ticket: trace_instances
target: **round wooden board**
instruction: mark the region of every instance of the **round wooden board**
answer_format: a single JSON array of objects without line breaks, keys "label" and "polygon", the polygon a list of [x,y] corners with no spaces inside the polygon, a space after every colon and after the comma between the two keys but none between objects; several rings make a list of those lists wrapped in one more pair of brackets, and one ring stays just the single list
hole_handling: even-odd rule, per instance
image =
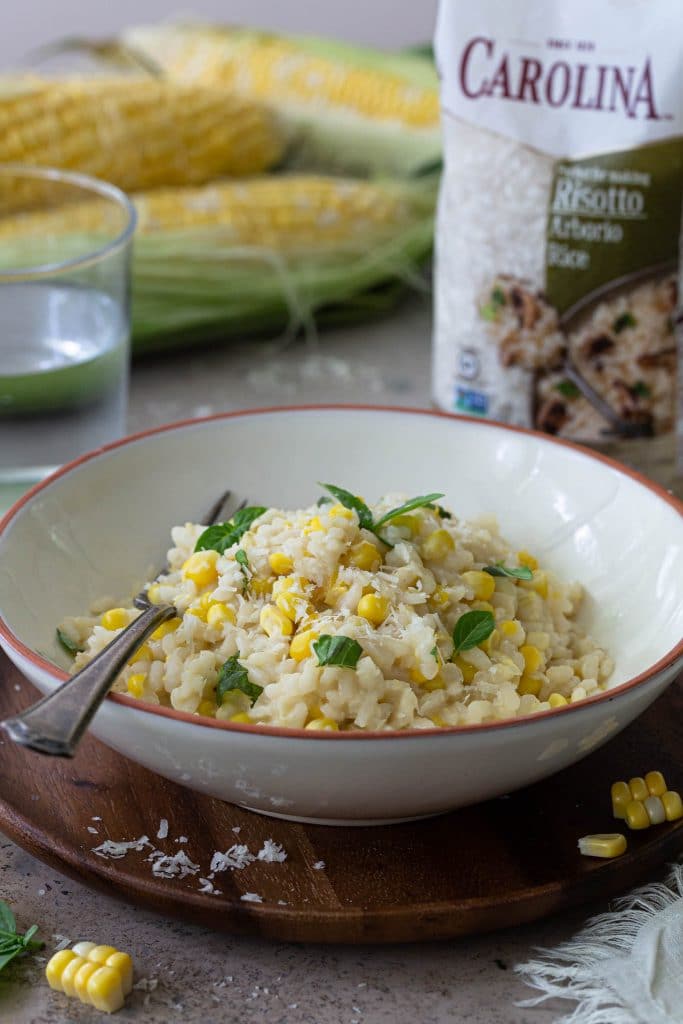
[{"label": "round wooden board", "polygon": [[[264,817],[185,789],[149,772],[88,737],[73,761],[45,758],[0,739],[0,828],[31,854],[84,883],[132,903],[215,928],[298,942],[374,943],[442,939],[524,923],[579,903],[616,894],[644,879],[648,872],[683,848],[683,821],[628,835],[628,853],[612,862],[587,859],[577,853],[577,838],[588,833],[619,830],[610,812],[609,785],[616,779],[661,769],[672,788],[683,788],[679,755],[683,745],[683,690],[679,681],[638,721],[603,748],[553,778],[505,798],[421,822],[381,827],[347,828],[301,825]],[[243,842],[255,854],[268,838],[283,845],[288,857],[284,862],[255,861],[242,869],[217,873],[213,881],[220,895],[200,893],[200,877],[207,878],[213,853]],[[0,653],[0,719],[17,712],[38,697],[36,692]],[[183,849],[200,871],[186,877],[158,878],[148,858],[155,848],[170,856]],[[117,859],[104,859],[92,851],[105,840],[131,840],[148,835],[151,845]],[[156,838],[161,818],[169,820],[168,838]],[[261,896],[262,903],[240,899],[247,892]]]}]

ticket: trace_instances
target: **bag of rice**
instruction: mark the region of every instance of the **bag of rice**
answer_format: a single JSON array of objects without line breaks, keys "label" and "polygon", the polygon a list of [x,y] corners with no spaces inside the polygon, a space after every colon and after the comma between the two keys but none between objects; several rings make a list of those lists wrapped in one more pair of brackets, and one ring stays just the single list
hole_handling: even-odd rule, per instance
[{"label": "bag of rice", "polygon": [[675,470],[678,353],[682,343],[678,309],[683,173],[683,7],[680,0],[571,0],[441,0],[434,44],[441,81],[445,163],[437,218],[433,393],[437,406],[535,428],[602,448],[669,482]]}]

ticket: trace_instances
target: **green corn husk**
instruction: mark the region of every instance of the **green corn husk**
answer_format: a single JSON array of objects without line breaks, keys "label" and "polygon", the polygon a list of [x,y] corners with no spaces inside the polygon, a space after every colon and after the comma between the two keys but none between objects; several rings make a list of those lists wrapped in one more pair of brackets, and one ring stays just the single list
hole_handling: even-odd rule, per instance
[{"label": "green corn husk", "polygon": [[[433,62],[422,53],[385,52],[322,38],[280,35],[236,27],[190,23],[134,27],[123,33],[120,43],[166,74],[179,80],[223,85],[274,107],[294,138],[286,165],[293,168],[359,175],[391,174],[408,177],[437,164],[441,156],[438,80]],[[407,115],[407,105],[422,100],[421,114]],[[272,62],[277,62],[276,71],[269,77]]]},{"label": "green corn husk", "polygon": [[[308,235],[301,238],[287,227],[277,246],[237,243],[229,226],[192,227],[181,230],[143,230],[135,239],[132,267],[132,321],[133,349],[136,355],[199,343],[212,339],[226,340],[259,333],[312,334],[320,326],[364,319],[384,313],[397,302],[405,288],[428,289],[423,267],[432,247],[435,182],[431,179],[419,182],[387,183],[386,193],[401,199],[394,222],[378,223],[369,217],[343,242]],[[71,212],[67,220],[58,212],[50,233],[44,221],[18,220],[16,228],[9,229],[6,221],[0,233],[0,276],[3,268],[29,267],[37,262],[61,263],[97,249],[105,240],[94,231],[71,232],[62,225],[77,222],[78,214]],[[285,186],[287,177],[270,179]]]}]

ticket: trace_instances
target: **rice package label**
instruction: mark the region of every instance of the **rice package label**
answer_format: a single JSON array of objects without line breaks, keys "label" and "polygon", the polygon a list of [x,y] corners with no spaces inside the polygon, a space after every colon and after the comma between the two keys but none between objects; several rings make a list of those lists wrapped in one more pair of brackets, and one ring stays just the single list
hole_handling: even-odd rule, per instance
[{"label": "rice package label", "polygon": [[441,83],[445,162],[438,210],[433,388],[436,402],[441,408],[505,421],[598,445],[673,437],[677,418],[678,308],[683,177],[683,5],[680,0],[505,0],[441,0],[435,44]]}]

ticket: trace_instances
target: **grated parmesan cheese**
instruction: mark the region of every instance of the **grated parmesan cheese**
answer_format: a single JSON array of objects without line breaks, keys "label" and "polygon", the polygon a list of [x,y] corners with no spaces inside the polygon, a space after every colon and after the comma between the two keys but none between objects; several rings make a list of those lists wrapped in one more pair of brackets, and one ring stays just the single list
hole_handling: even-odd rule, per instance
[{"label": "grated parmesan cheese", "polygon": [[147,859],[152,861],[152,871],[154,875],[164,878],[170,878],[177,877],[184,878],[188,875],[194,875],[199,872],[200,866],[191,861],[183,849],[174,855],[165,855],[156,849]]},{"label": "grated parmesan cheese", "polygon": [[242,869],[246,867],[256,859],[254,855],[250,852],[247,846],[235,844],[229,850],[224,853],[217,851],[213,854],[210,867],[212,873],[225,871],[229,868],[234,869]]},{"label": "grated parmesan cheese", "polygon": [[313,869],[316,870],[323,870],[326,866],[324,861],[323,860],[319,860],[313,864]]},{"label": "grated parmesan cheese", "polygon": [[125,857],[128,852],[132,850],[140,851],[151,844],[147,835],[144,835],[135,840],[118,842],[111,840],[105,840],[100,846],[93,848],[92,852],[103,858],[118,859]]},{"label": "grated parmesan cheese", "polygon": [[200,876],[199,881],[200,883],[199,892],[204,894],[221,895],[222,891],[215,888],[211,880]]},{"label": "grated parmesan cheese", "polygon": [[260,895],[253,893],[248,892],[241,895],[241,901],[258,903],[262,903],[263,899]]},{"label": "grated parmesan cheese", "polygon": [[266,863],[281,862],[287,860],[287,854],[281,844],[275,842],[271,839],[266,839],[261,849],[257,855],[257,859]]},{"label": "grated parmesan cheese", "polygon": [[157,834],[157,839],[163,839],[167,838],[169,829],[168,820],[163,817],[160,821],[159,828]]}]

